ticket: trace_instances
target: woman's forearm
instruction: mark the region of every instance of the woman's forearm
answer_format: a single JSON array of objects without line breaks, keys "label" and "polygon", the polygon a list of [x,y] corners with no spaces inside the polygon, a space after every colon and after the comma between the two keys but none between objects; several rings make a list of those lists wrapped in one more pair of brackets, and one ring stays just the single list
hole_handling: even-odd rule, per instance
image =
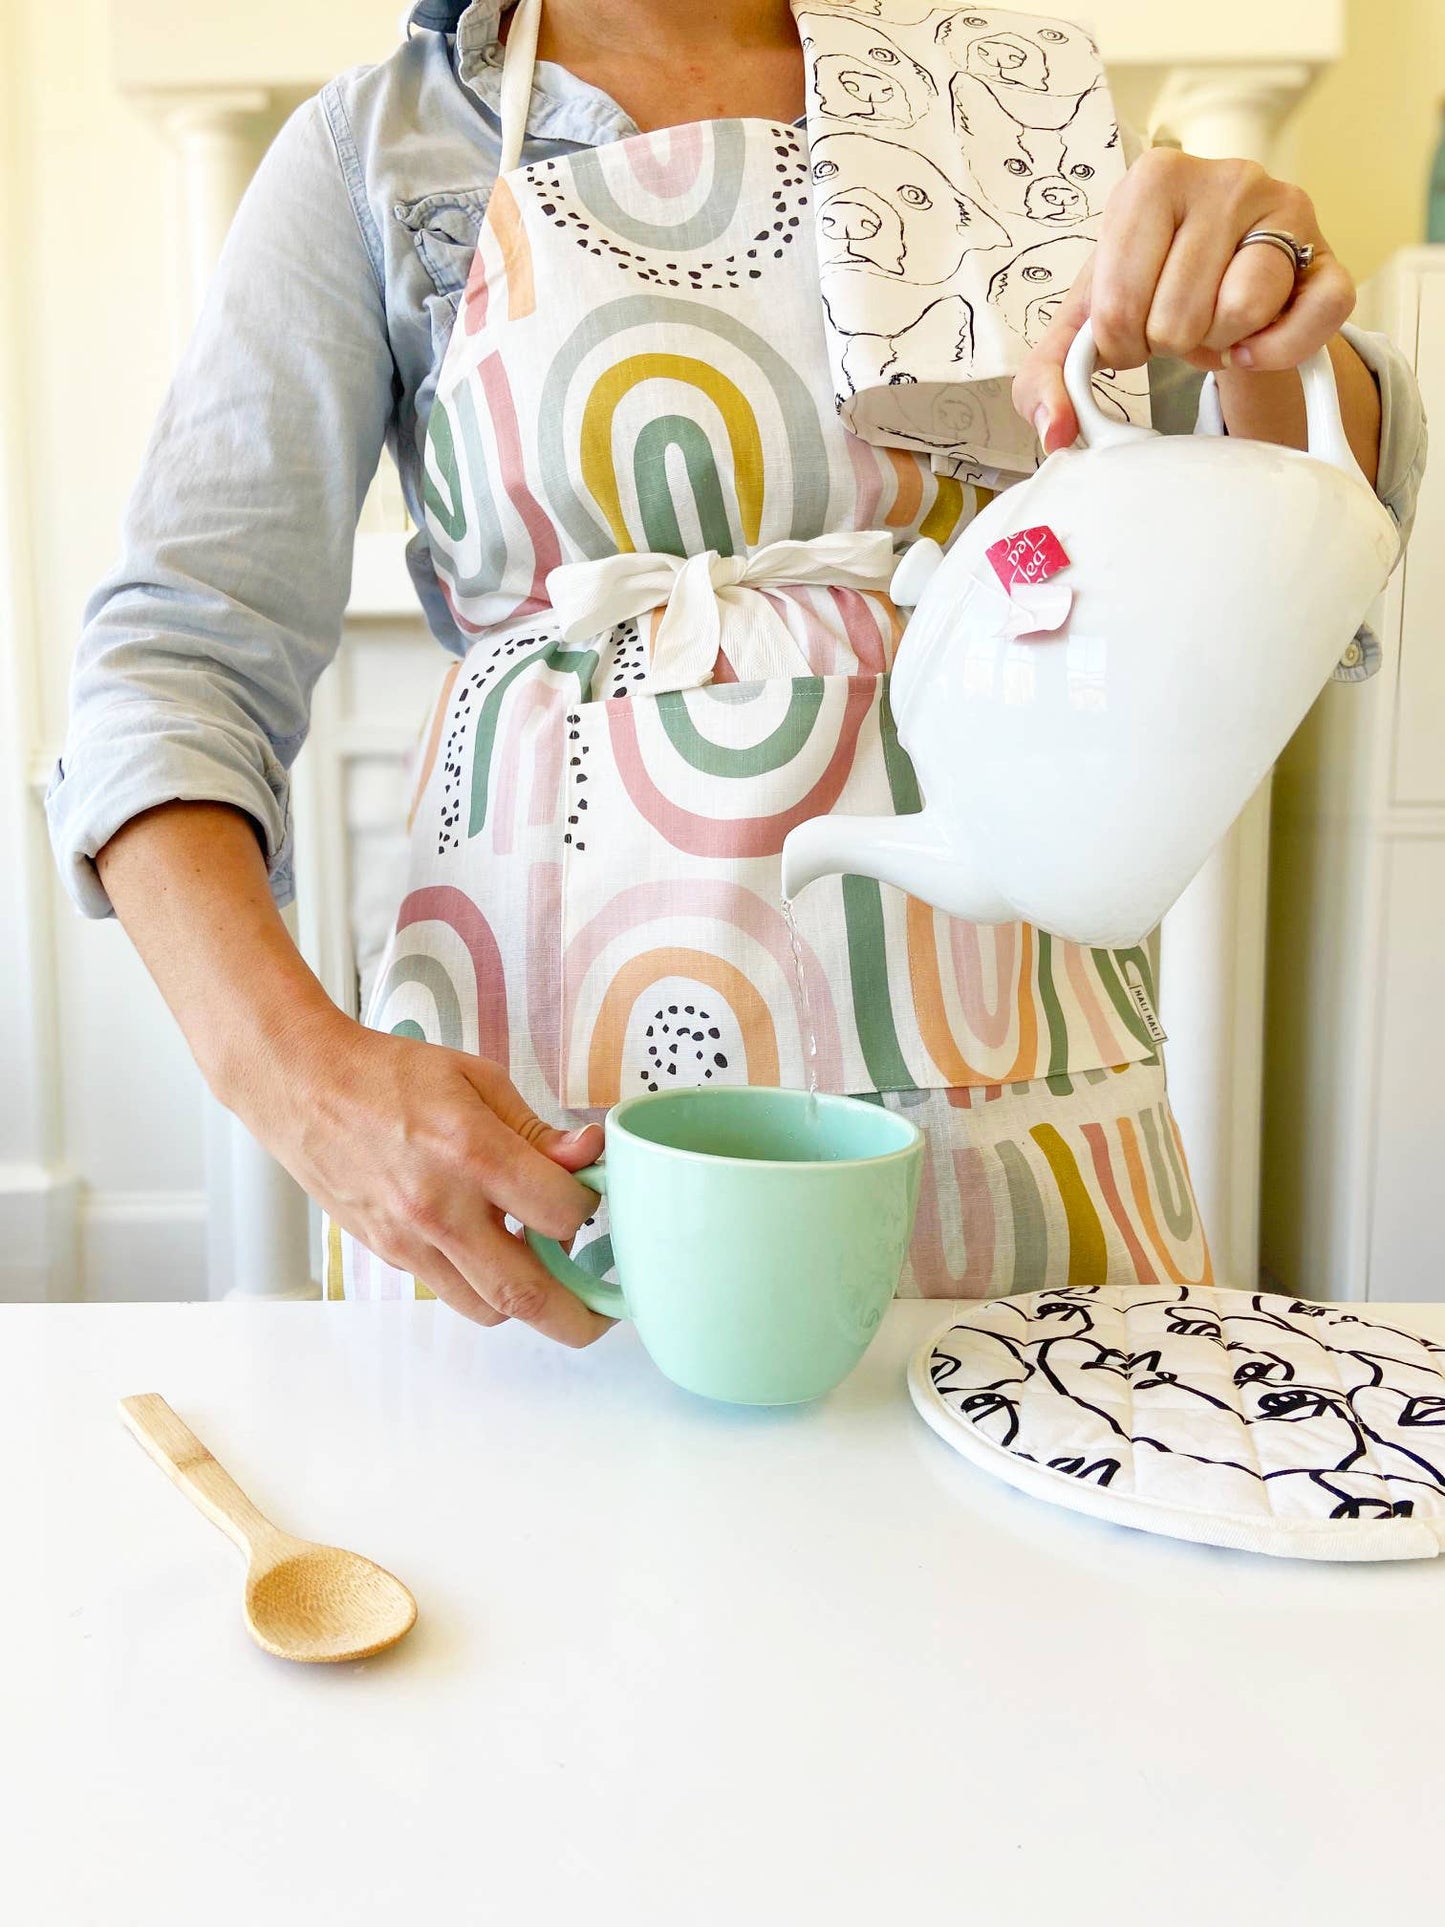
[{"label": "woman's forearm", "polygon": [[97,869],[118,916],[180,1026],[206,1081],[221,1101],[236,1107],[243,1095],[272,1067],[334,1025],[341,1015],[299,953],[273,901],[257,836],[246,816],[220,804],[175,802],[146,812],[125,825],[97,854]]},{"label": "woman's forearm", "polygon": [[[1217,376],[1224,419],[1231,434],[1304,449],[1307,441],[1302,384],[1296,370],[1253,372],[1232,366],[1221,369]],[[1372,485],[1376,482],[1380,443],[1381,411],[1379,394],[1372,373],[1343,336],[1336,335],[1329,345],[1347,438],[1363,472]]]}]

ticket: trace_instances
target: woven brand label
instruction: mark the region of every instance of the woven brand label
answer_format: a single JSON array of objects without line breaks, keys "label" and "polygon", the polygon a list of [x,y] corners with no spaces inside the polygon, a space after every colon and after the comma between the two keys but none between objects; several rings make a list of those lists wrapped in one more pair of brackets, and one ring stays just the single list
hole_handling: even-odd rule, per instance
[{"label": "woven brand label", "polygon": [[1145,1026],[1147,1034],[1155,1044],[1162,1044],[1167,1041],[1166,1034],[1155,1011],[1147,989],[1137,966],[1128,962],[1124,967],[1124,977],[1127,988]]}]

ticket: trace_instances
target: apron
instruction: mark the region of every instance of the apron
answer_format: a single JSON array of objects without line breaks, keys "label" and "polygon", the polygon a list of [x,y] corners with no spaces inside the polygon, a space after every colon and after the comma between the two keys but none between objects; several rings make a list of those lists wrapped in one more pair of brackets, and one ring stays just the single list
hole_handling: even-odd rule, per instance
[{"label": "apron", "polygon": [[[797,903],[798,965],[780,903],[780,847],[793,825],[820,812],[910,813],[921,799],[892,723],[887,680],[904,621],[885,593],[898,551],[922,534],[948,545],[979,499],[916,452],[867,444],[841,426],[823,329],[807,141],[797,128],[754,119],[691,123],[521,168],[539,6],[522,0],[504,52],[502,161],[436,386],[425,442],[424,514],[436,575],[468,651],[447,673],[419,757],[407,890],[368,1005],[369,1025],[497,1060],[534,1110],[554,1123],[589,1122],[623,1095],[693,1083],[816,1084],[907,1111],[929,1140],[918,1228],[901,1291],[949,1298],[1069,1284],[1207,1282],[1209,1255],[1163,1083],[1150,956],[1066,945],[1027,925],[970,926],[865,878],[821,879]],[[325,1236],[327,1296],[426,1295],[332,1224]],[[599,1274],[612,1263],[603,1206],[574,1254]]]}]

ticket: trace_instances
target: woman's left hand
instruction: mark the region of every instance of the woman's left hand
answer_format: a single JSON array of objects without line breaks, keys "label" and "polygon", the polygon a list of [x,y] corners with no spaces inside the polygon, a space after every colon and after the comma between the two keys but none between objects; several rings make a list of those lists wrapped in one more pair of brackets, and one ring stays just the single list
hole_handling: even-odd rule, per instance
[{"label": "woman's left hand", "polygon": [[[1066,354],[1085,317],[1091,318],[1101,366],[1132,369],[1155,355],[1177,356],[1205,370],[1280,371],[1296,367],[1331,339],[1354,308],[1355,285],[1320,233],[1312,202],[1300,188],[1274,179],[1258,164],[1241,160],[1206,160],[1161,147],[1143,154],[1109,196],[1091,264],[1065,298],[1043,340],[1030,352],[1013,384],[1014,406],[1035,426],[1046,454],[1071,444],[1079,429],[1061,375]],[[1299,278],[1282,250],[1258,243],[1237,252],[1242,236],[1258,227],[1281,229],[1315,248],[1312,266]]]}]

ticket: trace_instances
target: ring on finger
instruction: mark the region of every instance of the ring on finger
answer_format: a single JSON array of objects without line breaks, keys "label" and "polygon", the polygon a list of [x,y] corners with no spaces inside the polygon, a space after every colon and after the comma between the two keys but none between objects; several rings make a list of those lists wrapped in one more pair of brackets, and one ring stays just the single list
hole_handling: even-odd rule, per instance
[{"label": "ring on finger", "polygon": [[1288,257],[1292,264],[1297,278],[1303,275],[1313,263],[1316,249],[1312,243],[1302,241],[1286,230],[1261,227],[1250,230],[1236,245],[1236,254],[1251,245],[1261,244],[1271,246]]}]

